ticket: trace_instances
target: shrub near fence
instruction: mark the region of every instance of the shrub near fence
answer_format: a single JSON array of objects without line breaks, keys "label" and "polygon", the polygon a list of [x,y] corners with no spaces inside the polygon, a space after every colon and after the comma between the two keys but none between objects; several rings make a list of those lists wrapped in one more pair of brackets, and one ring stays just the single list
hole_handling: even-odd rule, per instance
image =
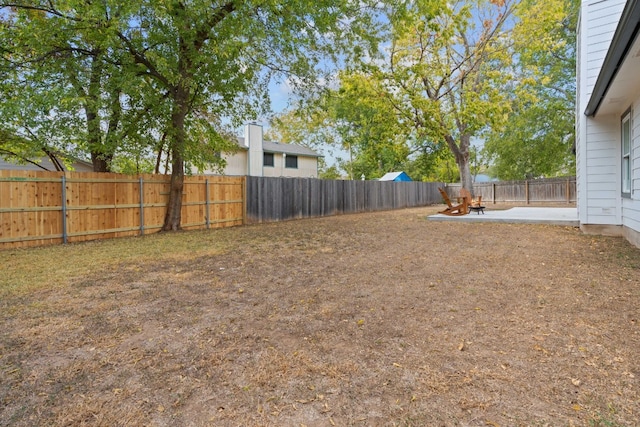
[{"label": "shrub near fence", "polygon": [[[473,185],[475,196],[482,196],[482,200],[486,203],[496,203],[500,202],[511,203],[570,203],[576,202],[576,177],[565,177],[563,178],[553,178],[519,181],[507,181],[483,183],[474,183]],[[450,196],[454,197],[458,196],[461,184],[447,184],[447,191]]]},{"label": "shrub near fence", "polygon": [[386,210],[429,205],[442,202],[437,188],[444,185],[440,183],[372,181],[324,180],[310,178],[293,178],[247,177],[247,222],[260,222],[277,221],[298,218],[317,217],[348,213]]},{"label": "shrub near fence", "polygon": [[[30,246],[139,235],[159,230],[163,224],[169,192],[170,175],[141,175],[135,176],[99,173],[8,171],[0,171],[0,248]],[[182,213],[182,226],[186,229],[192,229],[241,225],[244,221],[244,177],[193,176],[185,178]]]}]

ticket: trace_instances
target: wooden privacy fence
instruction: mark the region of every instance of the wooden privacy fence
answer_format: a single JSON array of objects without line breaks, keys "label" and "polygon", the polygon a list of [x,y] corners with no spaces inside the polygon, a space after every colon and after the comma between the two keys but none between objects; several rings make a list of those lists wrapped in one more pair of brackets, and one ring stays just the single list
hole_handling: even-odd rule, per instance
[{"label": "wooden privacy fence", "polygon": [[[163,224],[169,192],[170,175],[128,175],[97,173],[51,172],[0,170],[0,248],[42,245],[138,235],[159,230]],[[234,226],[249,222],[263,222],[361,212],[396,209],[443,203],[437,188],[446,185],[441,183],[323,180],[308,178],[236,177],[216,176],[185,177],[182,213],[182,228],[195,229]],[[475,183],[474,188],[476,195],[481,195],[486,203],[508,202],[523,203],[554,202],[572,203],[576,201],[576,179],[572,177],[509,182]],[[447,184],[446,189],[454,197],[459,194],[460,184]]]},{"label": "wooden privacy fence", "polygon": [[[0,170],[0,248],[41,245],[137,235],[159,230],[163,225],[169,193],[170,175],[140,175],[136,176],[100,173],[48,172]],[[244,177],[195,176],[185,178],[182,213],[182,226],[186,229],[221,227],[239,225],[244,222]]]},{"label": "wooden privacy fence", "polygon": [[287,178],[247,177],[247,191],[246,216],[248,222],[261,222],[276,221],[299,218],[327,216],[346,213],[386,210],[428,205],[442,202],[437,188],[444,185],[440,183],[370,181],[323,180],[311,178]]},{"label": "wooden privacy fence", "polygon": [[[525,203],[573,203],[577,201],[576,184],[576,177],[564,177],[562,178],[553,178],[519,181],[509,181],[482,183],[474,183],[473,185],[475,196],[481,195],[484,202],[489,203],[507,202]],[[458,196],[461,184],[447,184],[447,191],[450,196]]]}]

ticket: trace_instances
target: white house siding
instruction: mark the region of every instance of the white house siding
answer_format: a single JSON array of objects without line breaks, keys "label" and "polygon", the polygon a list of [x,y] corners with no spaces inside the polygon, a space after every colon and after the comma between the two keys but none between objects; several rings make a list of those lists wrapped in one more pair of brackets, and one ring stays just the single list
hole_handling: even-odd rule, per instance
[{"label": "white house siding", "polygon": [[[224,155],[226,162],[223,174],[234,176],[242,176],[246,175],[253,176],[278,177],[318,177],[318,157],[316,153],[305,147],[263,140],[263,127],[255,124],[250,124],[245,127],[245,138],[239,138],[238,143],[241,150],[235,153]],[[285,168],[285,156],[298,156],[297,168]],[[272,153],[274,158],[274,166],[264,166],[264,153]],[[208,174],[217,174],[212,170],[203,170],[199,173]]]},{"label": "white house siding", "polygon": [[[225,175],[234,176],[242,176],[247,175],[247,167],[248,161],[247,157],[248,153],[247,150],[242,150],[238,152],[231,155],[225,155],[226,165],[224,171]],[[210,170],[204,173],[212,173]]]},{"label": "white house siding", "polygon": [[577,125],[577,169],[578,211],[581,224],[586,225],[593,224],[611,226],[620,226],[622,215],[619,201],[620,189],[620,117],[586,117],[584,113],[617,26],[625,4],[625,0],[592,0],[582,2],[579,24],[577,72],[578,76]]},{"label": "white house siding", "polygon": [[298,168],[285,168],[285,157],[280,153],[274,153],[274,166],[272,167],[265,166],[263,169],[263,176],[270,177],[317,177],[317,158],[307,157],[298,155]]},{"label": "white house siding", "polygon": [[316,158],[298,156],[298,175],[293,175],[291,176],[306,177],[318,177],[318,159]]},{"label": "white house siding", "polygon": [[[298,155],[298,168],[288,168],[284,167],[285,161],[282,153],[274,153],[274,166],[268,166],[260,165],[261,168],[260,173],[254,176],[277,177],[310,177],[317,178],[318,174],[317,161],[317,157],[309,157]],[[248,175],[247,171],[249,150],[244,149],[239,152],[229,155],[225,155],[226,165],[224,169],[224,175],[233,176],[241,176]],[[212,170],[204,170],[200,173],[207,174],[217,174]]]},{"label": "white house siding", "polygon": [[584,148],[586,152],[586,165],[588,172],[586,179],[586,190],[584,194],[587,202],[586,209],[586,224],[621,225],[620,198],[621,179],[620,142],[620,119],[616,115],[607,117],[589,118],[586,124],[588,135],[588,141]]}]

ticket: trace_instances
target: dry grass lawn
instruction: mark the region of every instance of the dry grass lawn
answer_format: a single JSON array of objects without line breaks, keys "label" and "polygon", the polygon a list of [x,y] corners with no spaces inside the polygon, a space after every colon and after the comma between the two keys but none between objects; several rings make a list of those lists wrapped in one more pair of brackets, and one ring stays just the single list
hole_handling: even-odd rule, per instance
[{"label": "dry grass lawn", "polygon": [[0,426],[631,426],[640,421],[640,251],[620,238],[588,236],[573,228],[555,226],[430,222],[425,219],[437,207],[294,221],[211,231],[158,235],[64,246],[0,252]]}]

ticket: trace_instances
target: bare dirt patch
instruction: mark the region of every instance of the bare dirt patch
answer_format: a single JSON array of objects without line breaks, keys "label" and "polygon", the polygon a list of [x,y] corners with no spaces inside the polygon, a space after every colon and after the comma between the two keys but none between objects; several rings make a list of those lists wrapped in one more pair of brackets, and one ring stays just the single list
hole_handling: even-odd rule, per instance
[{"label": "bare dirt patch", "polygon": [[[0,286],[7,288],[0,303],[0,426],[66,425],[245,426],[423,426],[636,425],[640,417],[640,251],[619,238],[588,236],[573,228],[551,226],[430,222],[425,219],[436,207],[315,219],[184,234],[72,246],[85,252],[83,272],[55,278],[54,285],[19,292],[6,278],[16,276],[9,263],[50,256],[64,264],[65,248],[35,249],[0,253],[5,269]],[[200,242],[197,249],[135,257],[123,248],[142,242],[151,249],[161,239],[195,238]],[[104,263],[96,262],[104,245],[116,245],[131,257]]]}]

